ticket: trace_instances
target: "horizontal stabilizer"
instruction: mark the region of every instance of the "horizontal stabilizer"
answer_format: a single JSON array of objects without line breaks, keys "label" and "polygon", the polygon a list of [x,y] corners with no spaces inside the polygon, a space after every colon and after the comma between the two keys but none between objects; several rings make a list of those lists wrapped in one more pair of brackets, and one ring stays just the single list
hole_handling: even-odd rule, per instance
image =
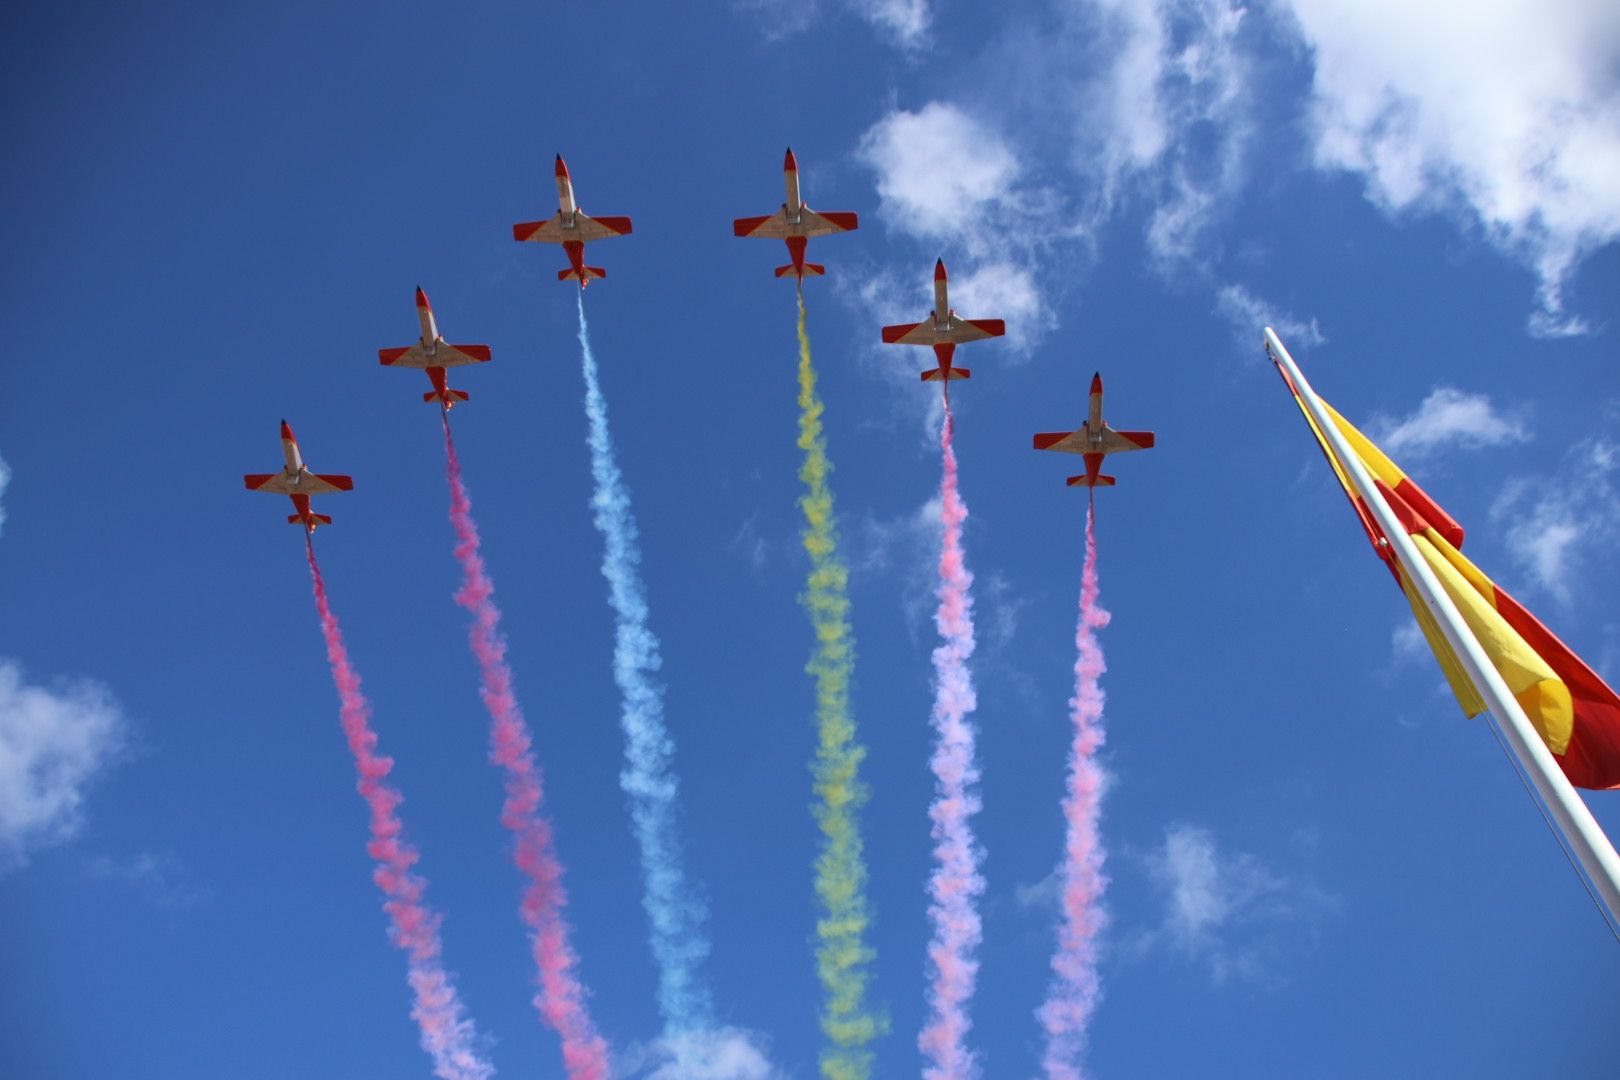
[{"label": "horizontal stabilizer", "polygon": [[606,272],[604,268],[587,266],[583,268],[583,273],[577,271],[572,267],[558,271],[558,280],[563,281],[579,279],[584,283],[594,280],[606,278]]},{"label": "horizontal stabilizer", "polygon": [[457,402],[464,402],[470,400],[467,392],[451,389],[447,389],[442,400],[438,391],[434,390],[423,393],[424,402],[442,401],[447,405]]},{"label": "horizontal stabilizer", "polygon": [[[825,274],[825,267],[819,264],[805,263],[803,267],[803,276],[821,276]],[[774,274],[778,277],[787,277],[795,274],[795,267],[790,264],[783,266],[777,267]]]},{"label": "horizontal stabilizer", "polygon": [[930,369],[921,373],[921,380],[926,381],[939,381],[945,378],[952,380],[966,379],[971,377],[970,369],[952,366],[947,377],[945,369],[940,368]]},{"label": "horizontal stabilizer", "polygon": [[1066,482],[1068,486],[1086,486],[1090,487],[1105,486],[1116,486],[1116,477],[1106,475],[1098,475],[1093,483],[1085,474],[1069,477]]},{"label": "horizontal stabilizer", "polygon": [[[309,523],[307,527],[311,529],[321,524],[328,525],[332,524],[332,517],[322,514],[311,514]],[[287,520],[289,524],[304,524],[304,517],[300,514],[295,513],[288,516]]]}]

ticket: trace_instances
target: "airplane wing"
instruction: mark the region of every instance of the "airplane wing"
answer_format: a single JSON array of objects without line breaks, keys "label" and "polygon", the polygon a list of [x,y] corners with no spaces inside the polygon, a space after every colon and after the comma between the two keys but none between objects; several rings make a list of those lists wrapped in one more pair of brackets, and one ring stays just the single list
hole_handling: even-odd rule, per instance
[{"label": "airplane wing", "polygon": [[563,242],[564,236],[560,213],[547,220],[514,224],[513,231],[514,239],[518,241],[529,241],[559,243]]},{"label": "airplane wing", "polygon": [[433,367],[448,368],[491,360],[491,351],[488,345],[452,345],[442,342],[431,354],[418,343],[412,346],[379,350],[379,362],[383,365],[422,369]]},{"label": "airplane wing", "polygon": [[1154,432],[1123,432],[1104,426],[1102,437],[1098,443],[1092,443],[1088,436],[1087,426],[1072,432],[1039,433],[1033,436],[1034,449],[1074,453],[1100,453],[1107,454],[1151,448],[1155,445]]},{"label": "airplane wing", "polygon": [[793,236],[814,237],[858,229],[858,216],[851,212],[831,212],[823,214],[803,207],[800,222],[796,224],[789,221],[784,208],[771,215],[734,219],[734,235],[741,237],[784,239]]},{"label": "airplane wing", "polygon": [[882,328],[881,339],[884,343],[893,343],[927,345],[933,344],[936,338],[931,321],[923,323],[891,325]]},{"label": "airplane wing", "polygon": [[1152,448],[1156,445],[1154,432],[1120,431],[1105,426],[1102,445],[1104,454]]},{"label": "airplane wing", "polygon": [[1003,320],[993,319],[963,320],[952,317],[947,339],[958,344],[1005,335],[1005,324]]},{"label": "airplane wing", "polygon": [[1086,428],[1071,432],[1036,433],[1033,438],[1033,447],[1038,450],[1052,450],[1061,452],[1082,453],[1087,449]]},{"label": "airplane wing", "polygon": [[287,495],[298,494],[308,495],[352,490],[353,485],[352,478],[346,475],[326,475],[307,473],[295,484],[283,473],[244,475],[246,489]]},{"label": "airplane wing", "polygon": [[626,235],[632,232],[631,218],[621,216],[594,218],[580,211],[576,211],[574,228],[565,227],[560,213],[545,221],[514,224],[513,228],[514,240],[559,243],[567,241],[587,242]]}]

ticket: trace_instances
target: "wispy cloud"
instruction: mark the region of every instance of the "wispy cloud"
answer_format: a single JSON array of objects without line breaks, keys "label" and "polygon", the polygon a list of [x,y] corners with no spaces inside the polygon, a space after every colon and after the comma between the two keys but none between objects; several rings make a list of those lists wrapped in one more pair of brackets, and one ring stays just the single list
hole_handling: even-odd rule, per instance
[{"label": "wispy cloud", "polygon": [[0,532],[2,534],[6,518],[3,499],[11,477],[11,470],[4,460],[0,457]]},{"label": "wispy cloud", "polygon": [[1398,0],[1283,0],[1314,59],[1314,99],[1311,112],[1316,162],[1322,167],[1361,175],[1369,199],[1390,213],[1448,210],[1476,221],[1491,242],[1527,263],[1538,276],[1538,308],[1528,324],[1534,334],[1549,336],[1585,333],[1590,325],[1565,310],[1564,292],[1576,266],[1587,254],[1620,238],[1620,7],[1600,0],[1543,5],[1458,0],[1413,4]]},{"label": "wispy cloud", "polygon": [[1609,549],[1620,536],[1620,445],[1601,439],[1578,442],[1566,454],[1559,468],[1552,475],[1516,478],[1505,485],[1491,511],[1492,522],[1504,533],[1510,555],[1537,585],[1562,604],[1569,605],[1596,552]]},{"label": "wispy cloud", "polygon": [[920,48],[926,44],[928,31],[932,23],[930,0],[835,0],[829,4],[813,0],[731,0],[735,8],[756,14],[768,39],[775,40],[805,31],[828,16],[827,7],[842,8],[858,16],[903,46],[910,48]]},{"label": "wispy cloud", "polygon": [[1326,340],[1315,318],[1305,321],[1285,312],[1237,284],[1229,284],[1219,289],[1214,313],[1228,323],[1240,350],[1257,358],[1262,355],[1262,332],[1264,327],[1271,326],[1290,349],[1298,347],[1308,348],[1324,344]]},{"label": "wispy cloud", "polygon": [[1450,386],[1439,386],[1434,389],[1411,415],[1403,417],[1376,416],[1368,427],[1369,436],[1390,454],[1422,457],[1451,448],[1470,450],[1501,445],[1528,437],[1527,433],[1497,412],[1486,395],[1469,393]]},{"label": "wispy cloud", "polygon": [[0,873],[26,864],[29,852],[70,839],[82,826],[84,797],[90,785],[126,743],[126,724],[122,709],[106,688],[89,680],[66,681],[50,688],[26,683],[17,661],[0,658]]},{"label": "wispy cloud", "polygon": [[[952,305],[969,317],[1006,319],[1013,351],[1025,352],[1056,324],[1033,266],[1037,256],[1065,226],[1054,193],[1030,182],[1016,152],[997,127],[957,105],[936,100],[915,111],[897,109],[885,115],[862,136],[856,156],[875,173],[879,197],[878,218],[888,231],[936,247],[951,271]],[[895,318],[903,308],[912,320],[931,306],[932,261],[923,257],[910,274],[884,266],[859,292],[863,299],[884,318]],[[898,289],[888,281],[916,282],[913,288]]]},{"label": "wispy cloud", "polygon": [[1138,942],[1141,948],[1163,947],[1206,967],[1213,981],[1279,982],[1285,977],[1283,966],[1288,957],[1313,939],[1320,920],[1337,908],[1339,902],[1306,877],[1282,875],[1252,854],[1223,850],[1210,829],[1178,823],[1166,829],[1163,847],[1145,856],[1145,866],[1164,903],[1162,921]]},{"label": "wispy cloud", "polygon": [[768,1045],[761,1035],[738,1028],[729,1027],[663,1038],[641,1045],[628,1047],[621,1053],[618,1074],[643,1080],[784,1080],[784,1075],[771,1064],[767,1055]]},{"label": "wispy cloud", "polygon": [[166,912],[179,912],[198,907],[210,898],[210,891],[199,884],[187,865],[172,853],[140,852],[128,857],[118,858],[104,855],[93,858],[85,866],[85,875],[91,879],[117,885],[133,893],[152,906]]}]

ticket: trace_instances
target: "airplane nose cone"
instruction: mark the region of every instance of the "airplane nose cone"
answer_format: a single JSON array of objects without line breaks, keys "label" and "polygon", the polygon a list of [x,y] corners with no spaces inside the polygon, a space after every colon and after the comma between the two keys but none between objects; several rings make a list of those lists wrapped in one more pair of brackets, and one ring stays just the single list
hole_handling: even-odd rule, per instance
[{"label": "airplane nose cone", "polygon": [[1100,377],[1100,373],[1095,373],[1091,384],[1090,393],[1095,394],[1101,394],[1103,391],[1103,385]]},{"label": "airplane nose cone", "polygon": [[947,279],[947,274],[945,266],[942,259],[937,260],[934,277],[936,281],[942,281]]},{"label": "airplane nose cone", "polygon": [[785,153],[784,166],[785,171],[797,171],[797,165],[796,158],[790,146]]},{"label": "airplane nose cone", "polygon": [[567,178],[569,175],[568,169],[560,152],[556,157],[555,175],[560,178]]},{"label": "airplane nose cone", "polygon": [[422,288],[418,285],[415,291],[415,304],[420,308],[430,308],[430,304],[426,295]]},{"label": "airplane nose cone", "polygon": [[280,434],[282,439],[291,440],[294,438],[292,430],[286,421],[283,418],[280,423]]}]

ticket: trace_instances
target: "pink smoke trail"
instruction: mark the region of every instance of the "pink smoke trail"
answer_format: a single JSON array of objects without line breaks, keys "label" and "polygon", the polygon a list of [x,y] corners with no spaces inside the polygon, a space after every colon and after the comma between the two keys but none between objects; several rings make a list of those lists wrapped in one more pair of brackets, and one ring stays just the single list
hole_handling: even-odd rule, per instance
[{"label": "pink smoke trail", "polygon": [[977,703],[967,663],[975,648],[971,594],[972,574],[966,569],[961,534],[968,511],[958,492],[958,469],[954,446],[954,421],[947,396],[941,442],[943,465],[941,488],[942,546],[936,624],[943,641],[933,652],[936,681],[932,721],[937,737],[931,767],[936,779],[936,796],[930,808],[936,866],[930,878],[930,918],[934,929],[928,952],[934,969],[930,995],[931,1014],[919,1038],[919,1048],[931,1061],[924,1074],[930,1080],[964,1080],[977,1074],[975,1055],[963,1045],[970,1023],[967,1012],[979,966],[975,954],[983,935],[976,902],[986,885],[978,869],[980,854],[968,819],[982,807],[976,787],[980,775],[975,759],[975,731],[966,718]]},{"label": "pink smoke trail", "polygon": [[369,854],[376,863],[372,878],[387,898],[383,906],[391,921],[391,941],[408,955],[408,979],[415,997],[411,1015],[421,1031],[421,1044],[434,1060],[434,1075],[445,1080],[484,1080],[494,1074],[494,1068],[471,1049],[477,1035],[441,963],[440,916],[422,903],[427,882],[412,870],[420,855],[404,838],[402,821],[396,812],[404,797],[385,781],[394,761],[376,753],[378,738],[370,725],[371,707],[360,688],[360,678],[351,666],[338,622],[329,605],[326,587],[313,550],[311,537],[306,532],[306,551],[331,671],[341,699],[340,720],[359,775],[357,787],[371,811]]},{"label": "pink smoke trail", "polygon": [[463,570],[463,585],[454,598],[473,615],[469,642],[481,672],[481,696],[492,720],[492,759],[506,771],[506,796],[500,822],[515,835],[515,863],[528,879],[520,909],[523,921],[533,932],[532,949],[541,989],[534,1002],[543,1019],[561,1038],[564,1066],[570,1080],[607,1080],[610,1072],[606,1042],[597,1031],[586,1006],[586,992],[576,974],[577,959],[569,942],[570,928],[564,917],[567,898],[561,883],[563,869],[554,851],[551,822],[539,812],[543,796],[541,775],[532,751],[530,734],[515,696],[492,585],[480,553],[480,540],[447,417],[444,428],[448,480],[451,494],[450,517],[458,539],[455,555]]},{"label": "pink smoke trail", "polygon": [[1103,717],[1105,699],[1099,679],[1107,669],[1096,633],[1108,624],[1111,614],[1100,606],[1093,511],[1087,507],[1086,544],[1076,639],[1075,694],[1070,703],[1074,729],[1064,810],[1067,825],[1066,856],[1063,871],[1063,917],[1057,949],[1051,962],[1055,976],[1039,1015],[1047,1036],[1043,1065],[1050,1080],[1081,1080],[1083,1074],[1078,1063],[1085,1046],[1089,1022],[1099,999],[1099,979],[1096,964],[1096,941],[1105,920],[1099,901],[1108,881],[1102,872],[1105,855],[1099,835],[1100,798],[1102,774],[1095,757],[1105,740]]}]

